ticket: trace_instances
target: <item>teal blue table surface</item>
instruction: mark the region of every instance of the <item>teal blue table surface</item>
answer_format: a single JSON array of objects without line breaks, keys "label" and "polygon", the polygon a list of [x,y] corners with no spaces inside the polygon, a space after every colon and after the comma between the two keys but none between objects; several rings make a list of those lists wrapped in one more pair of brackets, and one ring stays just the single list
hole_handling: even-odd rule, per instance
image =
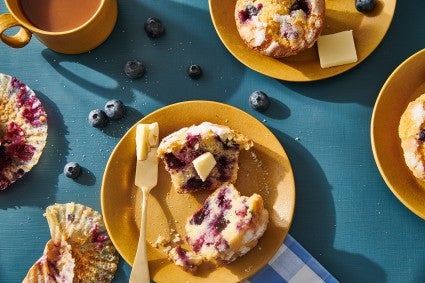
[{"label": "teal blue table surface", "polygon": [[[47,144],[39,162],[31,171],[5,191],[0,192],[0,282],[21,282],[30,267],[41,255],[49,234],[47,223],[42,214],[48,205],[73,201],[88,205],[100,211],[100,191],[103,173],[110,154],[124,133],[138,120],[155,110],[176,102],[199,99],[217,101],[238,107],[262,121],[278,138],[289,157],[294,173],[296,185],[296,207],[290,234],[341,282],[425,282],[425,222],[401,204],[385,184],[374,161],[370,140],[370,124],[373,107],[381,87],[394,69],[408,57],[425,47],[425,28],[423,18],[424,0],[398,1],[393,21],[383,41],[367,59],[354,68],[335,77],[313,82],[288,82],[276,80],[251,70],[235,59],[226,49],[215,32],[209,13],[207,0],[157,0],[153,1],[131,0],[119,0],[118,22],[113,32],[104,44],[89,53],[78,55],[62,55],[47,49],[35,38],[24,48],[14,49],[0,43],[0,72],[12,75],[22,80],[34,90],[44,105],[49,118],[49,126]],[[103,107],[105,102],[114,98],[122,100],[127,106],[127,116],[102,130],[91,127],[86,120],[90,110]],[[166,35],[156,40],[149,39],[143,29],[144,20],[151,16],[159,17],[166,26]],[[254,111],[248,104],[248,95],[255,90],[262,90],[272,98],[271,108],[262,113]],[[123,72],[123,66],[129,59],[139,59],[146,63],[147,73],[143,79],[129,80]],[[68,161],[76,161],[84,167],[83,175],[75,181],[64,176],[63,167]],[[205,74],[200,80],[190,80],[186,74],[186,67],[193,63],[201,65]],[[121,259],[114,282],[127,282],[131,268]],[[4,3],[0,3],[0,13],[7,12]]]}]

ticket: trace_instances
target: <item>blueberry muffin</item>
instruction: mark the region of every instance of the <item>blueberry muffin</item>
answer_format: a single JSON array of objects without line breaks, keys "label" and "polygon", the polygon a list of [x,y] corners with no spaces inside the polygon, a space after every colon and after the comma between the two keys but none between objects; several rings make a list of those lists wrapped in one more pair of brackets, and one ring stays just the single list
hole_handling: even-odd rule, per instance
[{"label": "blueberry muffin", "polygon": [[267,227],[269,219],[269,212],[264,208],[262,196],[255,194],[249,197],[240,195],[239,191],[231,184],[225,184],[219,188],[211,195],[207,198],[202,207],[189,218],[185,226],[186,232],[186,241],[195,253],[201,256],[206,260],[218,264],[227,264],[233,261],[237,258],[245,254],[257,245],[258,240],[264,233]]},{"label": "blueberry muffin", "polygon": [[325,0],[237,0],[235,7],[235,19],[237,29],[242,39],[248,46],[264,55],[276,58],[280,58],[294,55],[304,50],[313,46],[321,32],[324,23],[325,11]]},{"label": "blueberry muffin", "polygon": [[[238,169],[238,162],[239,154],[242,149],[249,150],[253,145],[252,140],[240,133],[226,126],[206,122],[201,123],[201,124],[183,128],[163,138],[159,144],[157,152],[159,158],[163,160],[166,169],[170,174],[173,185],[178,193],[190,193],[201,190],[205,191],[214,190],[226,182],[233,183],[236,181]],[[193,161],[205,153],[210,153],[215,160],[215,164],[205,179],[200,176],[194,165]]]},{"label": "blueberry muffin", "polygon": [[409,103],[400,120],[398,131],[399,137],[401,141],[405,162],[408,167],[416,178],[423,180],[425,180],[425,94],[423,94],[410,103]]}]

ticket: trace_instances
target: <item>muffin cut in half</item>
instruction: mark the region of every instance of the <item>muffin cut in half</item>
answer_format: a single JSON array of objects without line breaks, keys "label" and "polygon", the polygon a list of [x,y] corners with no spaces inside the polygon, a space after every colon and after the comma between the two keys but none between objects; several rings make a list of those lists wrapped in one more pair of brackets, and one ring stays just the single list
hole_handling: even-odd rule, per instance
[{"label": "muffin cut in half", "polygon": [[[183,128],[163,138],[158,148],[158,157],[163,160],[166,169],[170,174],[172,182],[178,193],[189,193],[202,190],[214,190],[225,183],[234,183],[237,178],[239,153],[241,149],[249,150],[253,145],[253,141],[242,134],[226,126],[206,122],[201,123],[201,124]],[[199,174],[193,163],[194,160],[206,153],[211,153],[215,161],[213,165],[205,178]]]},{"label": "muffin cut in half", "polygon": [[195,253],[201,256],[205,260],[218,264],[226,264],[245,254],[257,245],[259,239],[266,231],[269,219],[269,212],[264,208],[262,196],[255,194],[249,197],[240,195],[239,191],[231,184],[225,184],[219,188],[211,195],[207,198],[202,207],[189,218],[185,226],[186,232],[186,241]]}]

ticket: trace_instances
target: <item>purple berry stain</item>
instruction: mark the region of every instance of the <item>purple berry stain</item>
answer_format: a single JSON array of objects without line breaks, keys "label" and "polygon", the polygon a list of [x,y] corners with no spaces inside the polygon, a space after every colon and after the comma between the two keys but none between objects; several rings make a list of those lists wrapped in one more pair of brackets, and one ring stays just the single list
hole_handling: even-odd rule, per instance
[{"label": "purple berry stain", "polygon": [[167,153],[164,155],[164,159],[168,167],[168,168],[176,170],[178,169],[182,169],[184,168],[186,164],[181,160],[171,153]]},{"label": "purple berry stain", "polygon": [[209,203],[207,200],[201,208],[200,210],[199,210],[195,213],[190,221],[190,224],[194,225],[192,224],[198,225],[202,224],[206,216],[208,216],[210,212]]},{"label": "purple berry stain", "polygon": [[256,6],[250,5],[248,5],[244,10],[240,10],[238,13],[238,16],[240,23],[243,23],[250,19],[254,16],[258,15],[259,11],[262,9],[263,5],[261,3]]},{"label": "purple berry stain", "polygon": [[201,137],[200,135],[192,135],[188,134],[186,137],[186,145],[190,148],[195,148],[196,144],[199,144]]}]

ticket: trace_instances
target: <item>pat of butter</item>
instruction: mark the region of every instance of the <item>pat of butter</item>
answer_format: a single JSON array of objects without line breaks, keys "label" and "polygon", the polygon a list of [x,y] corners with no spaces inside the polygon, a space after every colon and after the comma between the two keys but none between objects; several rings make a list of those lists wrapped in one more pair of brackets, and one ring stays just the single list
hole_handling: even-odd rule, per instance
[{"label": "pat of butter", "polygon": [[193,164],[195,169],[200,177],[202,181],[205,181],[213,168],[216,164],[216,160],[214,158],[213,154],[209,153],[211,152],[207,152],[203,154],[202,154],[192,161]]},{"label": "pat of butter", "polygon": [[150,147],[157,147],[159,142],[159,127],[157,122],[155,122],[148,125],[149,130],[148,137],[148,142]]},{"label": "pat of butter", "polygon": [[157,122],[150,124],[138,124],[136,128],[136,155],[138,161],[146,159],[151,148],[157,147],[158,143],[159,131],[158,123]]},{"label": "pat of butter", "polygon": [[358,59],[354,42],[353,34],[353,30],[348,30],[332,34],[320,36],[317,41],[318,51],[320,60],[320,64],[322,68],[326,68],[345,64],[357,62]]}]

